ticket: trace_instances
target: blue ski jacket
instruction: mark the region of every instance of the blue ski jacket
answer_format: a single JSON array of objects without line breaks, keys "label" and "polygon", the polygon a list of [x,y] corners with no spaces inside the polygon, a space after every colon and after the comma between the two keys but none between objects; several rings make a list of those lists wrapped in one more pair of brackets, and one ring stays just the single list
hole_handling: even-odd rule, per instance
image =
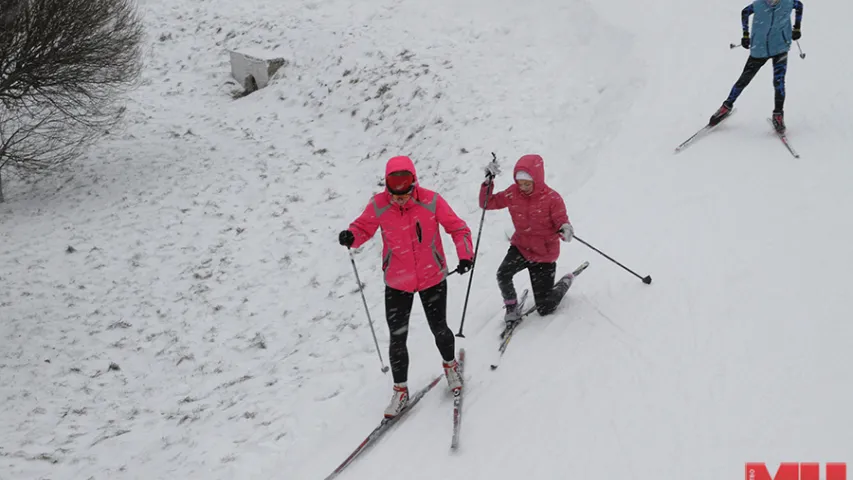
[{"label": "blue ski jacket", "polygon": [[[791,37],[793,28],[800,28],[803,11],[803,3],[799,0],[756,0],[741,11],[743,34],[749,35],[749,16],[753,15],[751,40],[750,45],[750,56],[758,58],[768,58],[789,51],[791,44]],[[791,21],[791,11],[797,11],[793,27]]]}]

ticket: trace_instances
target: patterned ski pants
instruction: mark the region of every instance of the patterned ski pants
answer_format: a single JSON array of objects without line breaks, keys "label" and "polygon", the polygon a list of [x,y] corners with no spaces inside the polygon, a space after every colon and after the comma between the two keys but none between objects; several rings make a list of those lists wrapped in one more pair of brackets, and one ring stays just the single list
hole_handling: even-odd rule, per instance
[{"label": "patterned ski pants", "polygon": [[785,92],[785,78],[787,70],[787,65],[788,53],[786,52],[775,56],[763,58],[758,58],[750,56],[747,60],[742,73],[732,88],[728,97],[725,102],[729,106],[733,105],[742,92],[751,81],[766,62],[772,58],[773,72],[774,100],[774,112],[783,112],[786,93]]}]

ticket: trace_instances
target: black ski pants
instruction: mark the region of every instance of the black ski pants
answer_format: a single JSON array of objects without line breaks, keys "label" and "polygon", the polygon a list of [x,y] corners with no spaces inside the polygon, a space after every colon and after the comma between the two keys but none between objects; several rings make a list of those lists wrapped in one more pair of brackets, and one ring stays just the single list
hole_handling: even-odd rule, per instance
[{"label": "black ski pants", "polygon": [[[389,359],[393,377],[395,383],[403,383],[407,381],[409,358],[407,347],[407,339],[410,315],[414,300],[414,293],[397,290],[386,286],[385,297],[385,305],[386,319],[390,334]],[[448,362],[454,359],[455,343],[455,338],[446,321],[447,293],[447,280],[418,293],[430,328],[435,339],[435,343],[443,360]]]},{"label": "black ski pants", "polygon": [[785,92],[785,80],[787,69],[788,52],[771,57],[760,58],[749,56],[746,62],[742,73],[732,88],[726,102],[729,106],[733,105],[736,100],[766,62],[772,58],[773,72],[774,100],[774,111],[779,112],[783,112],[786,93]]},{"label": "black ski pants", "polygon": [[537,310],[540,315],[546,315],[554,312],[567,292],[568,288],[564,283],[555,284],[556,262],[548,263],[533,262],[525,259],[515,246],[511,246],[497,272],[497,280],[504,301],[517,300],[517,295],[513,283],[513,277],[518,273],[526,269],[528,270]]}]

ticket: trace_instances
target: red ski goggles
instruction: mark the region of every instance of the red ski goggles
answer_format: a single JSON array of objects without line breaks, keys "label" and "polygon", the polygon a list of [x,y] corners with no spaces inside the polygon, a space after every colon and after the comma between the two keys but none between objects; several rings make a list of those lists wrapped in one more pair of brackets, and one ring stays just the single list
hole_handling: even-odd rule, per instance
[{"label": "red ski goggles", "polygon": [[389,174],[386,178],[386,187],[392,195],[404,195],[411,194],[414,189],[414,176],[411,172],[405,171],[400,171]]}]

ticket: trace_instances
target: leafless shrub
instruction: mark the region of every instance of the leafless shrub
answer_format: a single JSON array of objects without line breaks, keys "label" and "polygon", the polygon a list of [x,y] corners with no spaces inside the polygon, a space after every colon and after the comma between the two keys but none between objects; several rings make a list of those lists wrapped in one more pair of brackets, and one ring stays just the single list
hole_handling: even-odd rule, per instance
[{"label": "leafless shrub", "polygon": [[[77,157],[96,140],[106,134],[121,118],[125,108],[118,100],[122,93],[135,85],[141,70],[141,43],[144,31],[133,0],[0,0],[0,174],[5,169],[22,176],[46,172]],[[4,199],[0,182],[0,203]]]}]

